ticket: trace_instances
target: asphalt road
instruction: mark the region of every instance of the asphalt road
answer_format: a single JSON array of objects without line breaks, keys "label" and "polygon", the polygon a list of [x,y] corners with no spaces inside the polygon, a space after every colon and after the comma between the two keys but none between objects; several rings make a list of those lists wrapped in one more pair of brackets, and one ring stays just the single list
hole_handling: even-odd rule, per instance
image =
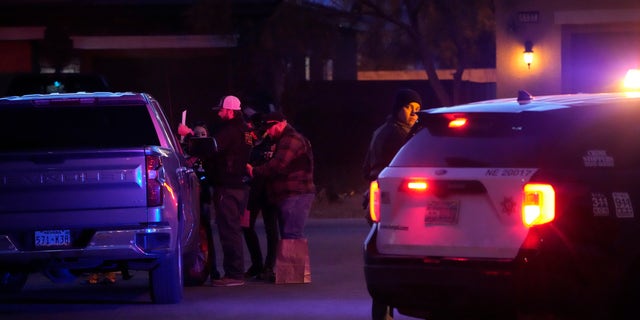
[{"label": "asphalt road", "polygon": [[[366,290],[362,267],[362,246],[369,227],[363,219],[312,219],[307,223],[306,232],[310,248],[312,282],[307,284],[273,284],[261,282],[248,282],[245,286],[223,288],[206,286],[185,288],[185,297],[179,305],[151,305],[147,285],[147,272],[135,272],[132,279],[126,281],[119,279],[114,285],[89,285],[79,278],[74,284],[56,284],[37,274],[30,278],[21,294],[0,301],[0,319],[59,319],[63,320],[86,319],[92,320],[105,319],[113,320],[120,319],[172,319],[213,319],[220,320],[233,319],[262,320],[313,319],[363,320],[370,319],[370,298]],[[262,226],[260,223],[257,227],[263,247],[266,243]],[[245,252],[246,266],[249,267],[249,255]],[[412,319],[398,314],[395,319]]]}]

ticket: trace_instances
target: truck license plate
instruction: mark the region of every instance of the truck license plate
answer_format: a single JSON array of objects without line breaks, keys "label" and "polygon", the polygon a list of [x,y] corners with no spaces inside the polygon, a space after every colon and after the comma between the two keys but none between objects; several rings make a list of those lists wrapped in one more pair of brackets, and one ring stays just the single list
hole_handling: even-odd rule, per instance
[{"label": "truck license plate", "polygon": [[424,220],[426,225],[452,225],[457,224],[458,220],[459,210],[459,201],[428,201],[426,205],[426,211]]},{"label": "truck license plate", "polygon": [[35,247],[65,247],[71,245],[71,237],[70,230],[46,230],[42,231],[35,231]]}]

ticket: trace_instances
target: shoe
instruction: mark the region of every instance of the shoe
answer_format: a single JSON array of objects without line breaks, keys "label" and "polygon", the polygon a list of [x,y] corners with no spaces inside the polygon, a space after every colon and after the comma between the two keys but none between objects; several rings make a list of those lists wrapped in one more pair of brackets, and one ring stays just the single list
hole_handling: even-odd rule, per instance
[{"label": "shoe", "polygon": [[224,287],[241,286],[245,284],[245,281],[240,279],[236,279],[225,277],[222,278],[217,280],[214,280],[211,282],[213,287]]},{"label": "shoe", "polygon": [[262,268],[254,268],[253,266],[251,267],[250,267],[244,275],[244,278],[247,279],[260,278]]},{"label": "shoe", "polygon": [[259,279],[261,279],[267,282],[274,283],[275,283],[275,274],[272,268],[265,268],[259,276]]},{"label": "shoe", "polygon": [[215,272],[210,275],[210,280],[212,281],[216,280],[220,280],[221,278],[221,276],[219,272]]}]

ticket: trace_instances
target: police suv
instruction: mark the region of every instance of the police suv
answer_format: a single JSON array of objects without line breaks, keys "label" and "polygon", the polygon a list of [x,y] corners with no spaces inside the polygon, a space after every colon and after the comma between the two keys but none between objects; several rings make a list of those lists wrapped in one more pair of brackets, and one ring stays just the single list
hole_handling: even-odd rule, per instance
[{"label": "police suv", "polygon": [[395,312],[422,318],[496,317],[515,318],[519,314],[548,314],[584,318],[612,319],[627,315],[637,318],[640,309],[635,306],[640,295],[640,220],[635,211],[640,207],[640,95],[627,93],[580,94],[533,97],[523,90],[516,99],[501,99],[422,111],[414,134],[370,188],[370,214],[374,223],[364,245],[365,279],[372,301],[372,319],[390,319]]}]

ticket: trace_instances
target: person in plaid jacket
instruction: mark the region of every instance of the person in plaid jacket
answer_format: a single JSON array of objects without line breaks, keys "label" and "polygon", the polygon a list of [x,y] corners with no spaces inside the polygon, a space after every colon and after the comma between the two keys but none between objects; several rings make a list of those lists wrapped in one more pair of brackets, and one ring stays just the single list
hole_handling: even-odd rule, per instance
[{"label": "person in plaid jacket", "polygon": [[314,164],[312,148],[309,140],[299,132],[289,125],[284,115],[279,112],[272,112],[265,115],[264,121],[266,126],[266,133],[276,144],[273,156],[269,161],[255,167],[247,165],[251,176],[262,177],[267,180],[268,199],[278,207],[278,219],[281,239],[300,239],[304,238],[303,230],[315,196],[316,188],[314,182]]}]

